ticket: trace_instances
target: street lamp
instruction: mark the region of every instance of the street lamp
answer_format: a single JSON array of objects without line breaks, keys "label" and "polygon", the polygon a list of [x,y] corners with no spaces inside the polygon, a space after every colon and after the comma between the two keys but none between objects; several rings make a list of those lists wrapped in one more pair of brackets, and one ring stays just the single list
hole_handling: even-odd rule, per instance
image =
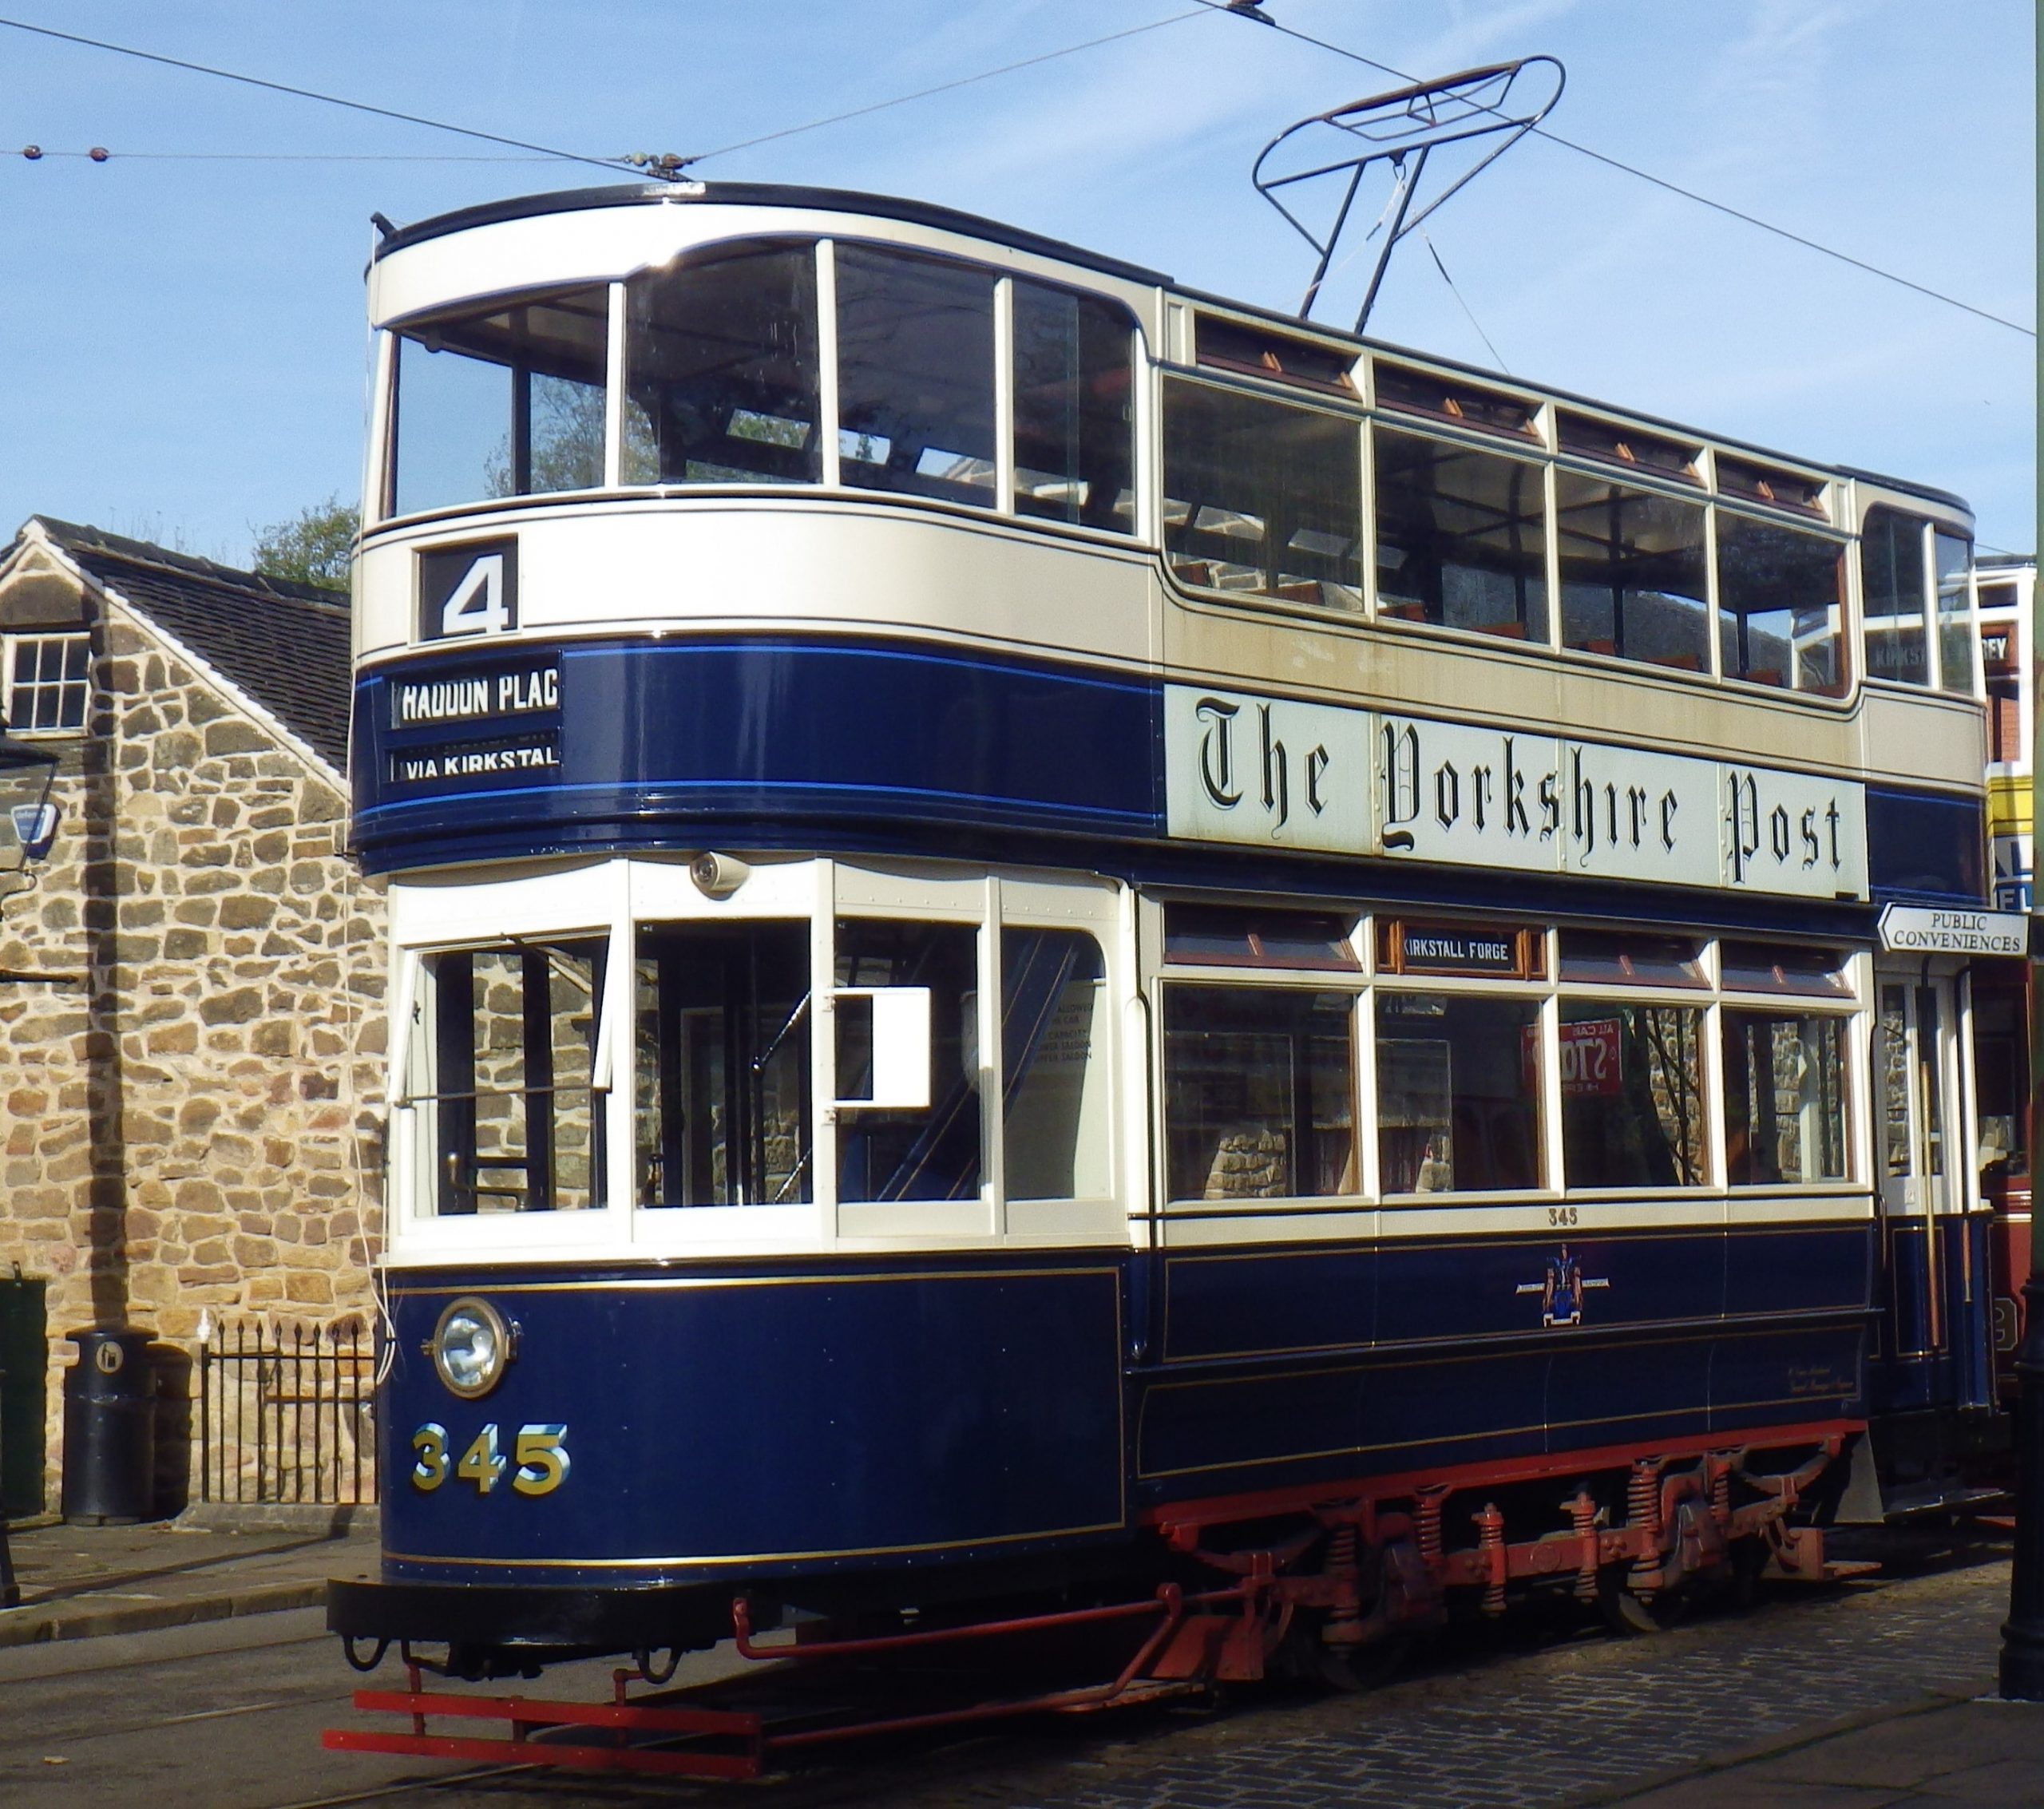
[{"label": "street lamp", "polygon": [[[15,741],[0,733],[0,873],[16,873],[46,856],[56,831],[57,813],[49,797],[58,762],[57,754],[46,748]],[[0,1477],[0,1609],[18,1606],[22,1597],[9,1550],[4,1478]]]},{"label": "street lamp", "polygon": [[49,798],[58,762],[58,754],[46,747],[14,740],[0,733],[0,873],[17,872],[46,856],[57,827],[57,809]]},{"label": "street lamp", "polygon": [[[2024,1333],[2014,1364],[2018,1390],[2015,1411],[2016,1514],[2009,1620],[2003,1625],[1999,1672],[2000,1694],[2006,1699],[2044,1700],[2044,1237],[2033,1205],[2029,1277],[2024,1287]],[[2044,924],[2035,912],[2037,865],[2033,837],[2032,916],[2029,970],[2030,1138],[2034,1186],[2038,1137],[2044,1133]],[[2026,706],[2034,715],[2044,676],[2035,650],[2042,644],[2034,632]],[[2044,826],[2034,811],[2044,792],[2044,764],[2032,758],[2033,822]],[[2044,612],[2034,582],[2031,602],[2034,618]]]}]

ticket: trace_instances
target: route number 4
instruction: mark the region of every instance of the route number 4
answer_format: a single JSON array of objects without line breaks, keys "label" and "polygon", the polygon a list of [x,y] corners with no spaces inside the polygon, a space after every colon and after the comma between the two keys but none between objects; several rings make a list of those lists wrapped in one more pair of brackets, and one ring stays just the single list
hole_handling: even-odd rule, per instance
[{"label": "route number 4", "polygon": [[493,552],[476,556],[442,608],[440,631],[442,637],[503,633],[512,626],[505,595],[504,553]]}]

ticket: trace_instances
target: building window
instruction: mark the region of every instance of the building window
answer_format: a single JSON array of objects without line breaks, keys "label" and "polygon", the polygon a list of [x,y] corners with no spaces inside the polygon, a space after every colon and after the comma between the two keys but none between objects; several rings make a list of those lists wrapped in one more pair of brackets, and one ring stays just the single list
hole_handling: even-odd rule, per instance
[{"label": "building window", "polygon": [[88,690],[89,640],[82,633],[9,636],[7,641],[8,688],[6,714],[7,729],[18,734],[79,731],[84,728]]}]

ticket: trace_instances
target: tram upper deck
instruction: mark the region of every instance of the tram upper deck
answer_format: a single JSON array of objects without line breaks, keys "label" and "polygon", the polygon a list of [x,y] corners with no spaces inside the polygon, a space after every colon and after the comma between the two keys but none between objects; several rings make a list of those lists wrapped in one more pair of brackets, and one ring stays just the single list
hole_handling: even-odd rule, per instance
[{"label": "tram upper deck", "polygon": [[[728,816],[844,820],[1143,841],[1176,837],[1494,866],[1472,836],[1551,840],[1553,870],[1711,886],[1774,862],[1763,890],[1828,903],[1887,894],[1974,903],[1983,754],[1968,513],[1945,494],[1779,455],[1182,291],[1159,275],[944,210],[834,192],[717,184],[590,191],[469,211],[393,234],[370,272],[377,366],[358,600],[358,845],[386,871],[589,848],[690,845],[684,825]],[[1872,876],[1827,821],[1840,786],[1860,789],[1872,845],[1939,860]]]}]

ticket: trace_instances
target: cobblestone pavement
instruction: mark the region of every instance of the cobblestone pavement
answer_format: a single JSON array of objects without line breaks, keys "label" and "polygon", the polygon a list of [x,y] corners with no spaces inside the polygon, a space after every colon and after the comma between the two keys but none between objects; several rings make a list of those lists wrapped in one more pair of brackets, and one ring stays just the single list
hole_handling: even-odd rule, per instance
[{"label": "cobblestone pavement", "polygon": [[[902,1809],[948,1809],[963,1803],[1011,1809],[1559,1809],[1560,1805],[1620,1803],[1693,1763],[1816,1723],[1937,1694],[1971,1696],[1991,1688],[2007,1598],[2007,1566],[1998,1560],[1890,1582],[1771,1600],[1754,1613],[1721,1614],[1646,1640],[1589,1637],[1529,1651],[1478,1640],[1443,1657],[1443,1668],[1371,1695],[1249,1705],[1206,1724],[1062,1757],[1040,1772],[1007,1768],[972,1785],[870,1796]],[[1720,1779],[1726,1803],[1745,1803],[1734,1775]]]}]

